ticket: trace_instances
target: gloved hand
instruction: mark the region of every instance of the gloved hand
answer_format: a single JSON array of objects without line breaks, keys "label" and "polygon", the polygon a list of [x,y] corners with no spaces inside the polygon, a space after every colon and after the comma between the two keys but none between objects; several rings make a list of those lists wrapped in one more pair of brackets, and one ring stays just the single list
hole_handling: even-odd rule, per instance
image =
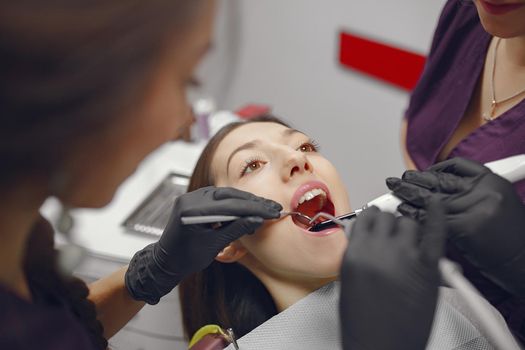
[{"label": "gloved hand", "polygon": [[493,281],[508,291],[518,296],[525,296],[525,207],[510,182],[493,173],[487,168],[475,162],[460,158],[456,158],[435,165],[423,172],[407,171],[401,179],[387,178],[387,185],[395,195],[405,201],[398,209],[402,214],[422,220],[426,215],[426,203],[429,198],[439,197],[444,203],[449,231],[449,238],[463,253],[466,258]]},{"label": "gloved hand", "polygon": [[[243,235],[252,233],[263,224],[264,219],[271,219],[279,217],[282,206],[276,202],[259,197],[249,193],[232,188],[205,187],[185,194],[176,199],[169,222],[159,241],[148,246],[135,254],[131,261],[126,274],[125,280],[128,291],[134,299],[145,301],[149,304],[156,304],[162,296],[168,293],[184,278],[190,274],[206,268],[223,248]],[[242,216],[238,220],[224,224],[218,228],[208,224],[181,225],[181,216],[199,216],[201,215],[229,215]]]},{"label": "gloved hand", "polygon": [[342,329],[343,348],[350,350],[384,350],[389,349],[420,350],[425,348],[431,331],[437,301],[440,276],[438,269],[438,261],[443,252],[446,233],[443,210],[439,203],[433,203],[429,209],[425,225],[421,226],[415,221],[406,217],[396,218],[391,214],[381,212],[375,207],[371,207],[358,217],[352,229],[348,248],[343,260],[341,275],[341,299],[340,310]]}]

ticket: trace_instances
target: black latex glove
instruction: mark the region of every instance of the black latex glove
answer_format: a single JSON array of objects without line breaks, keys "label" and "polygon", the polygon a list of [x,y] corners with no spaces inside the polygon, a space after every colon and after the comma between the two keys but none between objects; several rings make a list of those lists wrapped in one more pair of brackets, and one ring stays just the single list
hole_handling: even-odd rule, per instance
[{"label": "black latex glove", "polygon": [[493,281],[508,291],[519,296],[525,296],[525,207],[510,182],[493,173],[481,164],[461,158],[456,158],[435,165],[423,172],[406,171],[401,180],[394,178],[387,179],[387,184],[394,194],[405,201],[398,209],[402,214],[419,219],[424,219],[426,212],[425,204],[429,198],[439,197],[444,203],[449,231],[449,238],[472,264]]},{"label": "black latex glove", "polygon": [[340,310],[342,325],[343,348],[350,350],[385,350],[389,349],[420,350],[425,348],[431,331],[437,301],[440,276],[438,269],[438,260],[442,256],[446,233],[443,210],[439,203],[434,203],[429,211],[428,219],[423,227],[415,221],[405,217],[395,218],[392,214],[380,212],[376,207],[371,207],[358,217],[352,229],[348,248],[343,261],[341,273],[341,299]]},{"label": "black latex glove", "polygon": [[[264,219],[273,219],[279,217],[282,206],[276,202],[259,197],[249,193],[232,188],[205,187],[178,197],[175,202],[169,222],[159,241],[148,246],[135,254],[130,263],[125,279],[127,288],[134,299],[145,301],[149,304],[156,304],[162,296],[168,293],[184,278],[190,274],[204,269],[213,261],[217,254],[229,244],[244,235],[252,233],[263,224]],[[242,216],[238,220],[224,224],[218,228],[208,224],[182,225],[180,218],[184,216],[199,216],[202,215],[227,215]]]}]

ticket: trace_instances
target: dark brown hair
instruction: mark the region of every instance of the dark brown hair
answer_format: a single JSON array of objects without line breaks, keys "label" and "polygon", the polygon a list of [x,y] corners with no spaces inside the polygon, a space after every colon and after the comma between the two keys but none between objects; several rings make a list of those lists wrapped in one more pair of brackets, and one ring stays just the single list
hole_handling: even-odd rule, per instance
[{"label": "dark brown hair", "polygon": [[[197,0],[87,0],[19,0],[0,2],[0,189],[15,188],[20,177],[37,175],[49,180],[80,141],[97,133],[102,133],[118,123],[125,123],[124,117],[145,94],[155,66],[159,62],[173,35],[183,36],[204,2]],[[89,331],[97,348],[105,349],[107,345],[93,304],[87,300],[88,289],[81,280],[64,278],[57,273],[52,231],[48,226],[48,234],[31,233],[27,243],[24,269],[30,288],[37,294],[52,295],[68,303],[73,312]],[[40,232],[42,224],[36,222],[35,230]]]},{"label": "dark brown hair", "polygon": [[170,38],[184,31],[194,19],[194,14],[203,2],[196,0],[150,0],[146,1],[92,0],[88,1],[72,0],[41,1],[37,0],[1,1],[0,10],[0,167],[0,186],[17,179],[21,175],[38,173],[44,175],[52,173],[66,157],[69,149],[81,139],[106,130],[109,124],[126,121],[116,119],[125,115],[136,106],[137,101],[141,101],[155,66],[160,60]]},{"label": "dark brown hair", "polygon": [[[238,263],[221,263],[215,260],[209,267],[183,280],[179,286],[179,294],[185,334],[189,339],[199,328],[207,324],[217,324],[224,328],[232,328],[238,337],[243,336],[273,316],[277,314],[277,309],[272,297],[261,281],[246,268]],[[216,151],[222,140],[231,132],[239,127],[248,123],[259,122],[269,122],[276,123],[289,127],[286,123],[271,115],[265,115],[245,121],[235,122],[227,125],[217,132],[210,140],[200,155],[190,180],[188,191],[192,191],[215,183],[210,166]]]}]

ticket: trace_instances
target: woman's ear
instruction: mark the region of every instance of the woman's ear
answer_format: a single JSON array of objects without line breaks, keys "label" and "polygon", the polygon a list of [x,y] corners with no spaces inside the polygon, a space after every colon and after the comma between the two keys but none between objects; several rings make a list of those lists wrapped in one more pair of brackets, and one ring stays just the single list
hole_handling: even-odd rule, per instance
[{"label": "woman's ear", "polygon": [[247,252],[246,248],[238,241],[234,241],[226,247],[216,256],[215,260],[224,263],[231,263],[236,262],[244,256]]}]

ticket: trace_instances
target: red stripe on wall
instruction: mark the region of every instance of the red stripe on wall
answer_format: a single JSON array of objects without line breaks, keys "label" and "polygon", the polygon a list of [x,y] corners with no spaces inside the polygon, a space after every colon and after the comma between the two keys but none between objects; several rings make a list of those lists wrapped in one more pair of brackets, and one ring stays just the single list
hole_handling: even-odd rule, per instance
[{"label": "red stripe on wall", "polygon": [[426,58],[422,55],[374,41],[345,32],[340,32],[340,48],[339,59],[341,64],[399,87],[410,91],[414,88],[423,70]]}]

